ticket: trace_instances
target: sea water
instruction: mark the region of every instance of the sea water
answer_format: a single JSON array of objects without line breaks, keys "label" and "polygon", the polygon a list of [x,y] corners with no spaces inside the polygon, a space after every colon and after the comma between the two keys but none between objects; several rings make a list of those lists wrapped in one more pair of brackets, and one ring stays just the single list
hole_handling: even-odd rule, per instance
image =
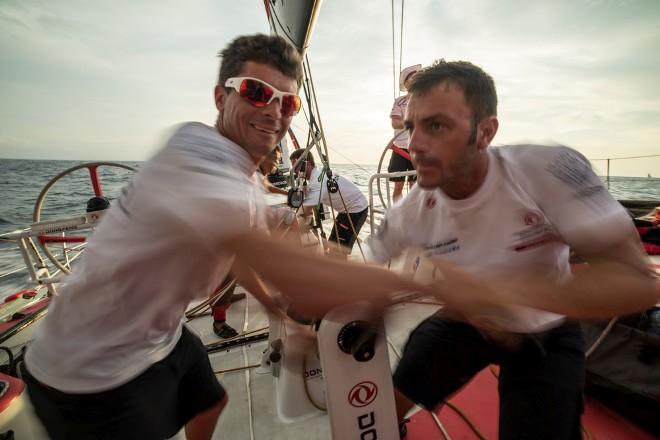
[{"label": "sea water", "polygon": [[[0,159],[0,233],[9,232],[26,227],[34,221],[35,205],[42,189],[60,173],[83,162],[76,161],[25,160]],[[59,179],[51,188],[41,204],[40,220],[44,220],[81,214],[85,212],[87,200],[94,194],[88,169],[84,168]],[[611,177],[608,182],[604,180],[613,196],[618,199],[637,200],[660,200],[660,178]],[[23,266],[22,259],[15,243],[0,242],[0,298],[23,288],[27,281],[27,272],[23,271],[4,276],[3,274]],[[121,168],[111,167],[100,167],[98,172],[102,194],[112,199],[117,197],[123,187],[130,178],[131,172]],[[337,164],[332,166],[333,173],[339,174],[352,181],[367,195],[369,178],[378,171],[376,165]],[[377,208],[382,206],[376,189],[374,186],[374,200]],[[139,169],[141,162],[129,162],[123,161],[124,165]],[[360,235],[363,239],[369,232],[370,228],[366,223]]]}]

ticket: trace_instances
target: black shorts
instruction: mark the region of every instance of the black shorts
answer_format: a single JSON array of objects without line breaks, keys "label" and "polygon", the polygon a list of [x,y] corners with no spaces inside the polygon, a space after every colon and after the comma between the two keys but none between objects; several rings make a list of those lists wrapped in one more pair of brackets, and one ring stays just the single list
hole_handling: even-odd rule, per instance
[{"label": "black shorts", "polygon": [[[414,170],[412,162],[394,151],[392,151],[388,168],[388,173],[409,171]],[[389,178],[390,181],[397,182],[403,182],[407,180],[412,182],[416,181],[416,176],[412,175],[413,176],[407,176],[393,177]],[[408,151],[407,148],[403,150]]]},{"label": "black shorts", "polygon": [[492,363],[500,365],[499,385],[500,403],[499,439],[581,439],[580,418],[583,409],[584,369],[584,343],[580,327],[577,323],[569,322],[557,328],[536,336],[526,335],[519,350],[515,352],[508,351],[488,341],[470,325],[434,315],[421,323],[411,334],[404,350],[403,356],[394,374],[394,386],[414,402],[432,409],[468,383],[475,374]]},{"label": "black shorts", "polygon": [[40,383],[23,368],[23,378],[36,413],[43,423],[50,437],[54,439],[72,440],[81,439],[111,439],[160,440],[173,436],[198,413],[211,407],[225,398],[226,394],[212,370],[205,348],[199,338],[195,336],[184,326],[182,334],[172,353],[129,382],[111,390],[96,393],[82,394],[65,393]]},{"label": "black shorts", "polygon": [[[349,220],[349,215],[357,234],[359,232],[367,217],[368,212],[368,208],[366,208],[360,212],[347,214],[348,213],[339,213],[336,217],[335,222],[337,226],[336,228],[333,224],[333,228],[329,240],[337,243],[351,250],[356,240],[357,235],[353,233],[353,229]],[[339,231],[338,238],[337,237],[337,230]]]}]

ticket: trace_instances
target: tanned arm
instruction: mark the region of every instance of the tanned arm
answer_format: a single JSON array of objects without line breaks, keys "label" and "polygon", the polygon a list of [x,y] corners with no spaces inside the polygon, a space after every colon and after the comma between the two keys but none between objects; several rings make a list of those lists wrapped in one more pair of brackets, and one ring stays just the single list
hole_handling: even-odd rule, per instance
[{"label": "tanned arm", "polygon": [[578,319],[602,319],[642,311],[656,304],[660,299],[659,281],[650,267],[650,261],[644,253],[637,234],[632,228],[626,239],[604,251],[592,254],[587,250],[576,249],[577,253],[586,259],[588,266],[575,274],[571,281],[562,286],[552,286],[541,287],[539,294],[532,297],[525,303],[524,297],[520,298],[523,304],[563,314]]},{"label": "tanned arm", "polygon": [[404,128],[404,124],[402,116],[398,116],[394,115],[396,116],[391,116],[391,125],[393,129],[402,129]]},{"label": "tanned arm", "polygon": [[445,280],[435,284],[437,296],[468,319],[493,306],[502,307],[513,305],[525,306],[565,315],[575,319],[604,319],[645,310],[660,301],[660,282],[651,270],[648,259],[643,253],[638,237],[631,232],[626,239],[604,251],[594,253],[587,250],[576,251],[587,260],[588,266],[574,274],[571,280],[562,285],[547,280],[542,275],[521,277],[511,281],[485,281],[447,263],[436,263]]},{"label": "tanned arm", "polygon": [[252,268],[265,280],[274,286],[290,300],[290,308],[297,313],[319,317],[334,307],[363,300],[369,301],[377,307],[386,307],[390,302],[391,294],[403,291],[414,291],[432,294],[430,290],[383,268],[333,259],[311,254],[290,243],[275,239],[260,233],[251,233],[229,239],[225,243],[236,255],[238,260]]}]

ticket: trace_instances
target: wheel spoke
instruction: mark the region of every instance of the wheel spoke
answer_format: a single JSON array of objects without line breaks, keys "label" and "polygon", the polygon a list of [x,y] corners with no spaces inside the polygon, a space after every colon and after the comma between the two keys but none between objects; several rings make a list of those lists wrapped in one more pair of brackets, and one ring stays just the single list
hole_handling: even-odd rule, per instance
[{"label": "wheel spoke", "polygon": [[[45,254],[52,263],[64,273],[69,273],[71,264],[83,249],[77,249],[78,246],[83,247],[87,239],[87,235],[81,235],[78,231],[76,235],[67,236],[64,232],[62,235],[42,234],[38,235],[38,243]],[[88,172],[94,194],[94,198],[107,200],[104,206],[100,209],[103,209],[108,206],[107,199],[104,196],[103,186],[100,177],[105,173],[99,173],[99,168],[102,167],[118,168],[134,172],[134,168],[120,163],[108,162],[96,162],[77,165],[62,172],[50,180],[42,190],[36,201],[33,216],[33,220],[37,223],[42,222],[42,209],[47,195],[54,184],[64,177],[84,168]],[[79,243],[74,248],[67,246],[67,243]],[[69,258],[69,252],[78,252],[73,258]],[[87,210],[89,210],[92,199],[87,200]],[[113,186],[107,187],[106,188],[113,194]],[[75,228],[68,232],[75,233]],[[91,204],[96,206],[98,210],[98,204]]]},{"label": "wheel spoke", "polygon": [[53,236],[41,235],[37,238],[41,244],[54,243],[68,243],[66,242],[75,243],[81,243],[86,241],[86,236]]},{"label": "wheel spoke", "polygon": [[90,175],[91,182],[93,187],[94,193],[96,197],[103,197],[103,193],[98,175],[97,168],[98,170],[98,165],[94,164],[87,167]]}]

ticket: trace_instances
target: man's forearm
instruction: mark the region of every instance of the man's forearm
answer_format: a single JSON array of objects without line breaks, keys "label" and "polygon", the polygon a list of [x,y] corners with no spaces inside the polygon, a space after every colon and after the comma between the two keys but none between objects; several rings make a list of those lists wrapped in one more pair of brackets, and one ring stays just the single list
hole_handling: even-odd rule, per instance
[{"label": "man's forearm", "polygon": [[530,291],[536,293],[528,296],[522,288],[518,293],[521,304],[562,314],[577,319],[603,319],[641,311],[651,307],[659,301],[659,281],[648,273],[642,273],[637,269],[618,262],[597,262],[575,274],[572,280],[562,285],[542,285],[537,288],[530,286]]},{"label": "man's forearm", "polygon": [[267,292],[265,287],[254,272],[250,268],[239,262],[235,262],[231,270],[232,273],[244,288],[272,313],[279,313],[279,309],[273,297]]},{"label": "man's forearm", "polygon": [[318,315],[322,315],[333,307],[352,302],[367,300],[378,306],[389,305],[391,293],[403,291],[420,291],[425,292],[426,288],[383,268],[331,259],[310,254],[296,247],[260,234],[250,234],[227,241],[227,244],[242,262],[250,266],[266,280],[291,299],[291,304],[302,312]]}]

